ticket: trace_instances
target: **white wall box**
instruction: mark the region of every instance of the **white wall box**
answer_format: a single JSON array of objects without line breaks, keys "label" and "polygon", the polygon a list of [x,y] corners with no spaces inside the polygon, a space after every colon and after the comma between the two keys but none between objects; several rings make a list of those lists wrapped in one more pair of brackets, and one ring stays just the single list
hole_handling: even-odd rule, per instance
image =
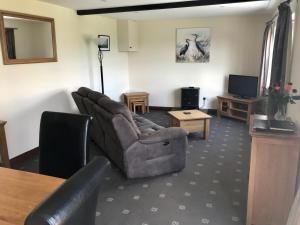
[{"label": "white wall box", "polygon": [[118,45],[119,51],[124,52],[138,51],[138,46],[139,48],[138,41],[138,26],[136,22],[135,21],[127,20],[118,20],[117,24],[118,32]]}]

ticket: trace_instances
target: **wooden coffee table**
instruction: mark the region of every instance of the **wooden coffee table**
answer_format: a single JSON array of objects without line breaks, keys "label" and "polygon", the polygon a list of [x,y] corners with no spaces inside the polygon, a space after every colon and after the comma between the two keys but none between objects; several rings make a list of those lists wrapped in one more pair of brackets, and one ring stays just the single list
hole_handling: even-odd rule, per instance
[{"label": "wooden coffee table", "polygon": [[211,116],[198,110],[181,110],[179,111],[170,111],[168,112],[170,116],[170,126],[180,127],[184,129],[189,132],[203,132],[203,137],[206,141],[208,138],[210,126],[210,122]]}]

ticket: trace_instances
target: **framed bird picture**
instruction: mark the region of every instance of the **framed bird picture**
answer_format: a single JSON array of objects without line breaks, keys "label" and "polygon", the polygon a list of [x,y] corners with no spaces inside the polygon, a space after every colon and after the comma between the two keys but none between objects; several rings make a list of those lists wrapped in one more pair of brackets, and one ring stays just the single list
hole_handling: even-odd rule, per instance
[{"label": "framed bird picture", "polygon": [[210,28],[177,28],[176,31],[176,62],[181,63],[208,63],[210,59],[210,51],[211,39]]}]

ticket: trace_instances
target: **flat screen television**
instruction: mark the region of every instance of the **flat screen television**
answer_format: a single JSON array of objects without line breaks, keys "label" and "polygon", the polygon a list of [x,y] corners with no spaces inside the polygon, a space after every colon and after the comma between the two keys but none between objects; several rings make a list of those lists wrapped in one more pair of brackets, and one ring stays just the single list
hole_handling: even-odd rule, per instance
[{"label": "flat screen television", "polygon": [[237,75],[231,75],[233,74],[229,75],[228,89],[228,93],[234,95],[238,96],[236,97],[247,98],[253,98],[257,97],[258,81],[258,77],[251,76]]}]

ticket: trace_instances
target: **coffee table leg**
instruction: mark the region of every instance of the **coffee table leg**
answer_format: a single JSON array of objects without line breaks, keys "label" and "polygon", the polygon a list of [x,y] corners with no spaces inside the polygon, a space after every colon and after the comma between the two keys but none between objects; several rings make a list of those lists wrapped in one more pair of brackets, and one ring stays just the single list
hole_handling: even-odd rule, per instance
[{"label": "coffee table leg", "polygon": [[175,125],[174,122],[174,118],[170,116],[169,122],[169,126],[172,127],[176,126]]},{"label": "coffee table leg", "polygon": [[204,130],[203,135],[204,133],[204,139],[207,140],[208,140],[208,138],[210,130],[210,119],[205,119],[204,122]]}]

